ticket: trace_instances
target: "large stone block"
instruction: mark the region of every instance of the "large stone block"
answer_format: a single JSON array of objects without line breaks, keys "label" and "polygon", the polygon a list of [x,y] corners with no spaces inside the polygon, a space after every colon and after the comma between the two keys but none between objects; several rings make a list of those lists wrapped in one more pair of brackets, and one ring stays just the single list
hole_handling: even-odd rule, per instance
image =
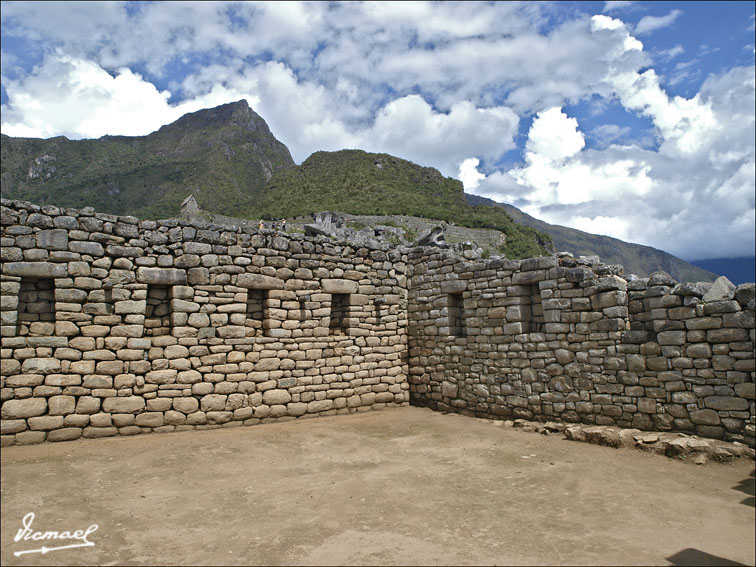
[{"label": "large stone block", "polygon": [[726,329],[716,329],[708,330],[706,337],[707,341],[713,343],[718,343],[739,342],[748,340],[748,330],[741,328],[728,328]]},{"label": "large stone block", "polygon": [[723,411],[744,411],[749,409],[749,402],[745,399],[739,397],[727,396],[709,396],[704,399],[704,405],[708,408]]},{"label": "large stone block", "polygon": [[686,331],[664,331],[657,334],[657,342],[661,345],[681,345],[685,344],[686,340]]},{"label": "large stone block", "polygon": [[142,427],[159,427],[164,425],[164,416],[162,412],[146,412],[140,414],[136,416],[135,425]]},{"label": "large stone block", "polygon": [[448,381],[443,381],[441,384],[441,391],[442,397],[449,398],[456,398],[458,394],[458,388],[456,384]]},{"label": "large stone block", "polygon": [[119,301],[115,303],[115,314],[144,314],[146,309],[146,300],[137,301],[125,300],[123,301]]},{"label": "large stone block", "polygon": [[292,398],[287,390],[279,389],[274,389],[263,392],[263,403],[269,405],[283,404],[287,404]]},{"label": "large stone block", "polygon": [[38,278],[65,278],[67,275],[67,264],[58,264],[46,262],[7,262],[2,265],[4,274],[21,277]]},{"label": "large stone block", "polygon": [[37,233],[36,238],[38,247],[49,250],[67,250],[69,242],[68,233],[65,229],[53,229],[51,230],[43,230]]},{"label": "large stone block", "polygon": [[61,368],[61,364],[60,360],[53,358],[27,358],[22,364],[22,372],[29,374],[41,374],[43,375],[60,373]]},{"label": "large stone block", "polygon": [[173,406],[174,410],[181,412],[188,415],[196,412],[199,408],[199,403],[197,399],[193,397],[184,397],[180,398],[173,398]]},{"label": "large stone block", "polygon": [[619,290],[600,293],[591,296],[591,303],[594,310],[604,309],[610,307],[620,305],[627,305],[627,293]]},{"label": "large stone block", "polygon": [[104,255],[104,248],[100,243],[92,241],[70,241],[68,247],[68,249],[73,252],[88,255],[95,257],[99,257]]},{"label": "large stone block", "polygon": [[145,375],[145,379],[147,383],[154,384],[165,384],[174,383],[176,380],[177,370],[173,369],[165,369],[161,370],[154,370],[149,372]]},{"label": "large stone block", "polygon": [[126,397],[114,397],[105,399],[102,404],[103,411],[109,413],[126,413],[135,414],[144,410],[145,406],[145,400],[140,396],[130,396]]},{"label": "large stone block", "polygon": [[323,279],[321,282],[322,289],[324,293],[335,294],[346,294],[357,293],[359,289],[359,284],[355,281],[344,279]]},{"label": "large stone block", "polygon": [[137,282],[153,285],[186,285],[187,281],[186,271],[182,269],[166,268],[159,268],[141,267],[137,269]]},{"label": "large stone block", "polygon": [[260,274],[243,273],[238,275],[236,283],[236,286],[251,289],[283,289],[285,284],[284,280],[277,278]]},{"label": "large stone block", "polygon": [[712,286],[704,293],[703,298],[704,302],[711,302],[731,300],[735,294],[736,286],[727,278],[724,275],[715,280]]},{"label": "large stone block", "polygon": [[307,413],[317,413],[323,411],[327,411],[333,408],[333,400],[328,399],[326,400],[322,400],[309,402],[307,408]]},{"label": "large stone block", "polygon": [[47,413],[50,415],[60,415],[62,416],[74,413],[76,404],[74,396],[66,395],[57,395],[49,398],[48,403],[49,408]]},{"label": "large stone block", "polygon": [[548,279],[548,270],[534,270],[532,271],[518,272],[512,275],[512,285],[530,285]]},{"label": "large stone block", "polygon": [[689,417],[691,421],[695,424],[706,425],[720,425],[720,419],[719,414],[715,411],[711,409],[704,409],[691,412]]},{"label": "large stone block", "polygon": [[460,293],[466,290],[468,285],[467,280],[450,280],[441,282],[440,289],[441,287],[441,292],[446,294],[453,293]]},{"label": "large stone block", "polygon": [[0,422],[0,434],[5,435],[11,435],[27,430],[26,420],[22,419],[2,419]]},{"label": "large stone block", "polygon": [[734,388],[737,395],[743,398],[754,400],[756,388],[754,382],[743,382],[745,383],[736,384]]},{"label": "large stone block", "polygon": [[711,346],[707,343],[698,343],[696,344],[688,345],[686,348],[686,356],[693,358],[711,358],[712,354]]},{"label": "large stone block", "polygon": [[36,431],[47,431],[60,428],[63,426],[64,416],[40,416],[38,417],[30,417],[28,420],[29,429]]},{"label": "large stone block", "polygon": [[46,398],[29,398],[21,400],[9,400],[3,403],[1,411],[2,419],[19,419],[43,415],[47,410],[48,405]]},{"label": "large stone block", "polygon": [[216,411],[221,411],[225,410],[226,405],[227,395],[217,394],[211,394],[204,396],[201,400],[201,409],[203,412]]},{"label": "large stone block", "polygon": [[66,427],[60,429],[54,430],[49,432],[47,436],[47,441],[54,442],[73,440],[80,438],[82,435],[82,429],[77,427]]}]

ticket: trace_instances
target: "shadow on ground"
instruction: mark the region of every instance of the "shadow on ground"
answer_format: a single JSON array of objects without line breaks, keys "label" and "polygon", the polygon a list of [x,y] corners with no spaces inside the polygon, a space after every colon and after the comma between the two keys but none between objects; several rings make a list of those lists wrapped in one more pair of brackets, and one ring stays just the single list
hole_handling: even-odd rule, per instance
[{"label": "shadow on ground", "polygon": [[730,560],[717,556],[692,548],[687,548],[666,559],[673,565],[680,566],[700,567],[707,566],[718,566],[727,567],[744,566],[745,564]]},{"label": "shadow on ground", "polygon": [[741,501],[741,504],[750,505],[748,506],[756,507],[756,479],[754,478],[756,475],[756,470],[755,468],[750,477],[743,480],[733,488],[750,496]]}]

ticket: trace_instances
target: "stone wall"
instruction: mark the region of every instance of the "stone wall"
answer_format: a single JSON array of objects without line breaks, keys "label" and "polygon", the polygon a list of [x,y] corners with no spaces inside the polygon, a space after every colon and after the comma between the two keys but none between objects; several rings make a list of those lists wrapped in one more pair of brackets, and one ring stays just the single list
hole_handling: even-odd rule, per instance
[{"label": "stone wall", "polygon": [[[481,248],[488,250],[491,255],[497,254],[497,248],[506,242],[505,233],[494,229],[464,227],[446,223],[444,227],[445,241],[451,244],[469,242],[473,242]],[[419,235],[436,227],[440,221],[432,219],[401,215],[389,215],[385,216],[369,215],[357,215],[343,214],[347,220],[353,220],[365,223],[371,226],[382,225],[388,222],[414,230]]]},{"label": "stone wall", "polygon": [[364,411],[411,403],[483,417],[565,421],[653,430],[674,430],[754,444],[754,332],[754,286],[734,286],[723,278],[712,284],[678,284],[662,273],[645,280],[624,280],[621,266],[605,266],[595,257],[574,258],[567,254],[513,261],[501,258],[477,260],[469,254],[431,247],[385,250],[353,247],[319,236],[288,235],[247,226],[232,228],[195,221],[155,221],[1,200],[2,302],[0,306],[3,445],[93,437],[246,425],[311,416]]},{"label": "stone wall", "polygon": [[752,283],[735,288],[723,278],[715,284],[678,284],[662,273],[643,280],[627,281],[621,277],[621,267],[600,265],[597,258],[574,258],[567,254],[518,261],[495,259],[470,263],[443,250],[417,249],[409,255],[415,269],[410,285],[409,308],[410,387],[412,403],[481,417],[556,420],[662,431],[673,430],[754,444],[754,288]]},{"label": "stone wall", "polygon": [[405,258],[398,252],[350,248],[317,238],[171,221],[141,221],[134,218],[2,200],[2,280],[2,443],[20,444],[139,433],[247,425],[299,417],[353,412],[408,404]]}]

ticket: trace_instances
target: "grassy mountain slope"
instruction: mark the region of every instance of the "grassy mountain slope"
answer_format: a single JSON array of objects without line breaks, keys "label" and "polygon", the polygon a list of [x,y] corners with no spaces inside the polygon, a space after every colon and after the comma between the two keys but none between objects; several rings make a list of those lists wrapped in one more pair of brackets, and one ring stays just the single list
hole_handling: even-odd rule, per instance
[{"label": "grassy mountain slope", "polygon": [[444,178],[436,169],[425,167],[385,154],[370,153],[359,150],[343,150],[335,152],[316,152],[299,166],[278,171],[259,194],[253,207],[246,211],[247,217],[261,216],[276,217],[306,215],[323,210],[332,210],[361,215],[409,215],[443,220],[470,227],[496,229],[506,233],[507,240],[501,252],[512,258],[542,255],[551,249],[550,239],[533,229],[514,223],[502,209],[489,206],[471,206],[466,203],[462,183],[452,178]]},{"label": "grassy mountain slope", "polygon": [[288,149],[272,136],[265,121],[243,101],[191,113],[149,135],[140,137],[108,136],[95,140],[71,140],[61,137],[44,140],[2,136],[0,177],[3,197],[28,200],[40,204],[77,207],[91,206],[102,212],[137,215],[142,218],[162,218],[175,216],[184,198],[193,193],[202,207],[218,213],[233,214],[252,203],[254,193],[264,185],[275,171],[295,165]]},{"label": "grassy mountain slope", "polygon": [[576,255],[599,255],[604,263],[624,265],[626,275],[632,273],[645,278],[657,270],[663,270],[679,281],[714,281],[716,275],[672,255],[652,247],[629,243],[607,236],[597,235],[558,225],[553,225],[539,220],[508,204],[504,204],[482,197],[466,194],[469,203],[494,205],[504,209],[514,221],[550,235],[557,250],[571,252]]}]

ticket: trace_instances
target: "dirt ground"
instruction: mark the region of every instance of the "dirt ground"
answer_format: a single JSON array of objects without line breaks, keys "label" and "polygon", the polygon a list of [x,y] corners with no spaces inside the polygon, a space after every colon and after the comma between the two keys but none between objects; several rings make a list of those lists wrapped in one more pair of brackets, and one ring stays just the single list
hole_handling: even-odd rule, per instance
[{"label": "dirt ground", "polygon": [[[487,421],[410,407],[259,426],[2,448],[2,480],[1,561],[3,565],[197,565],[485,564],[514,565],[598,564],[657,565],[755,565],[754,461],[700,466],[630,449],[611,449],[503,427]],[[14,555],[18,552],[77,543],[81,540],[14,540],[26,514],[35,513],[29,532],[72,531],[98,526],[87,538],[94,546]]]}]

